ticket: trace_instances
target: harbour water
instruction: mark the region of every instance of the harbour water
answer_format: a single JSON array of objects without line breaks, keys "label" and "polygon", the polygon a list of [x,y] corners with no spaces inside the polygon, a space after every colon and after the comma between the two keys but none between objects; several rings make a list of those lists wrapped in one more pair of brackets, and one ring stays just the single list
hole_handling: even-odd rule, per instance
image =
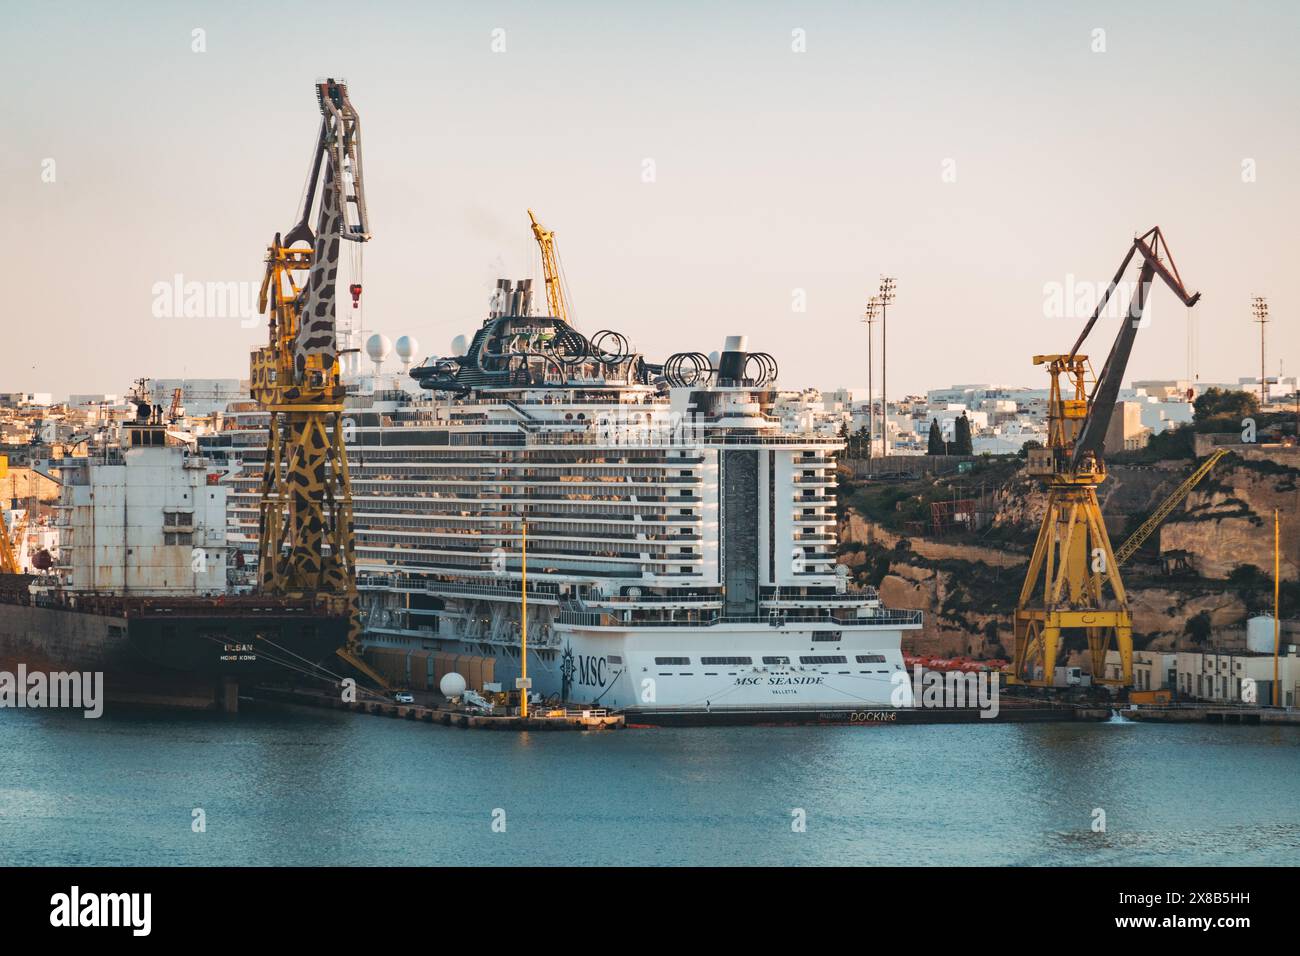
[{"label": "harbour water", "polygon": [[[0,864],[196,865],[703,864],[895,865],[1274,865],[1293,864],[1300,853],[1300,730],[1284,728],[1125,723],[658,729],[597,733],[487,733],[316,710],[263,706],[234,717],[111,713],[95,721],[67,712],[0,710]],[[1097,809],[1105,811],[1105,832],[1093,832]],[[202,809],[205,832],[194,832],[195,809]]]}]

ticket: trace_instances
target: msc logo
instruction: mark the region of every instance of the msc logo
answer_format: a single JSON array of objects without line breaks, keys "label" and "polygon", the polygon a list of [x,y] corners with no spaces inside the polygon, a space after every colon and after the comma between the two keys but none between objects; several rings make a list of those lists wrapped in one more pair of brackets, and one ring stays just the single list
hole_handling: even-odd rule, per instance
[{"label": "msc logo", "polygon": [[604,687],[606,683],[606,674],[607,662],[605,657],[587,656],[580,655],[576,658],[578,682],[579,686]]},{"label": "msc logo", "polygon": [[567,644],[562,656],[560,670],[562,686],[561,696],[564,701],[569,699],[576,669],[571,645]]}]

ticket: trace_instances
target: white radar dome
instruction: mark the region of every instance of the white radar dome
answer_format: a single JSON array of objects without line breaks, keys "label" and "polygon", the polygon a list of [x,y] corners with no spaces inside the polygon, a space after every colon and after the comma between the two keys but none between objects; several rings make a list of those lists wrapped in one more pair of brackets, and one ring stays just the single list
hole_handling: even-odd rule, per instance
[{"label": "white radar dome", "polygon": [[457,335],[451,342],[451,350],[450,355],[453,357],[458,357],[465,354],[468,348],[468,341],[465,335]]},{"label": "white radar dome", "polygon": [[380,365],[389,355],[392,349],[392,344],[386,336],[376,333],[368,338],[365,346],[367,354],[376,365]]},{"label": "white radar dome", "polygon": [[418,341],[413,336],[403,335],[396,340],[395,345],[395,351],[400,361],[405,365],[409,365],[413,358],[419,347]]},{"label": "white radar dome", "polygon": [[459,697],[464,694],[467,688],[466,679],[458,673],[452,672],[443,676],[440,681],[439,686],[440,692],[447,698]]}]

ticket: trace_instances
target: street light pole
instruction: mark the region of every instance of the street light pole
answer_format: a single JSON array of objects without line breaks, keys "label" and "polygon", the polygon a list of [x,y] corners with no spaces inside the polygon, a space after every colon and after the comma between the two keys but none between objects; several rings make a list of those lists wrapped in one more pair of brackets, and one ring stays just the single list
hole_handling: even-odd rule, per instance
[{"label": "street light pole", "polygon": [[882,339],[882,386],[881,391],[882,431],[882,455],[887,459],[889,452],[887,394],[887,306],[894,301],[896,283],[894,277],[881,275],[878,295],[881,311]]},{"label": "street light pole", "polygon": [[1260,410],[1262,411],[1268,400],[1265,361],[1265,327],[1269,319],[1268,301],[1263,297],[1252,297],[1252,309],[1254,320],[1260,325],[1260,354],[1261,364],[1260,387]]},{"label": "street light pole", "polygon": [[867,381],[868,403],[868,460],[874,458],[875,448],[875,416],[873,382],[873,352],[874,324],[879,312],[880,304],[878,296],[873,296],[868,300],[863,321],[867,325],[868,335],[868,358]]},{"label": "street light pole", "polygon": [[1280,509],[1275,508],[1274,517],[1274,606],[1273,611],[1274,643],[1272,695],[1272,706],[1277,707],[1280,701],[1279,686],[1280,619],[1280,584],[1279,580],[1280,564]]}]

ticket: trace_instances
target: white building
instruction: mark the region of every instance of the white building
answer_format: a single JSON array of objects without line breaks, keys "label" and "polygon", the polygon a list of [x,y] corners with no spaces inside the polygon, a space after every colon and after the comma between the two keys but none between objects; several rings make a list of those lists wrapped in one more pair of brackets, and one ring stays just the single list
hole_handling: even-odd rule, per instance
[{"label": "white building", "polygon": [[[1135,651],[1133,655],[1133,690],[1173,689],[1179,697],[1234,704],[1271,705],[1274,670],[1273,654],[1248,650],[1218,652],[1184,651],[1179,652]],[[1295,643],[1285,643],[1293,638],[1284,639],[1278,661],[1279,705],[1287,707],[1295,706],[1300,700],[1300,656]],[[1118,651],[1108,651],[1105,674],[1112,679],[1120,679],[1121,671]]]},{"label": "white building", "polygon": [[113,405],[120,405],[123,399],[120,395],[101,393],[74,393],[68,397],[68,406],[75,408],[86,406]]},{"label": "white building", "polygon": [[832,436],[840,434],[841,428],[853,419],[848,406],[825,400],[823,394],[816,389],[810,388],[797,392],[779,392],[771,410],[779,418],[784,429],[801,434],[818,434]]},{"label": "white building", "polygon": [[177,387],[181,390],[181,403],[188,416],[199,417],[226,410],[228,404],[249,398],[248,386],[239,379],[175,379],[158,378],[151,380],[152,401],[168,408]]},{"label": "white building", "polygon": [[995,426],[986,433],[973,435],[972,440],[972,449],[974,454],[1018,454],[1026,442],[1032,440],[1046,446],[1047,434],[1046,429],[1021,421],[1017,420]]},{"label": "white building", "polygon": [[[1297,390],[1297,379],[1293,376],[1278,376],[1266,375],[1267,390],[1270,403],[1279,400],[1292,398]],[[1234,390],[1247,392],[1259,398],[1261,394],[1260,380],[1258,376],[1239,378],[1236,386],[1223,386]]]}]

